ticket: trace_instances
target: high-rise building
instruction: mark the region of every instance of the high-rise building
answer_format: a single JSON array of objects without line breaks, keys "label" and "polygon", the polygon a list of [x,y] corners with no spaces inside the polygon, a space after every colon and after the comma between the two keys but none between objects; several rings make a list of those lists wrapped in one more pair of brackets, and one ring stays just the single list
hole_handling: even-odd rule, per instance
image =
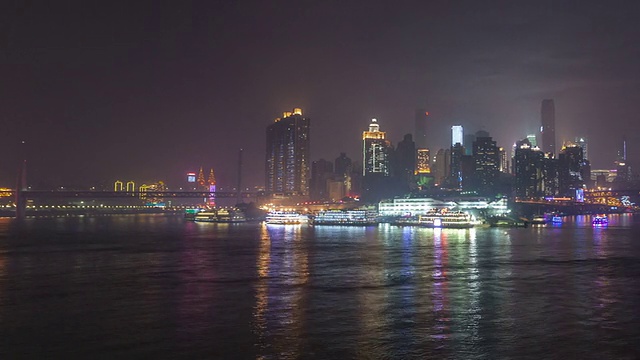
[{"label": "high-rise building", "polygon": [[266,128],[266,191],[271,194],[276,193],[291,195],[308,196],[310,171],[309,167],[310,141],[310,118],[303,117],[302,109],[296,108],[291,112],[285,112],[282,118],[276,118],[274,122]]},{"label": "high-rise building", "polygon": [[467,144],[467,147],[465,147],[465,155],[470,155],[470,157],[473,153],[473,148],[471,145],[475,140],[476,142],[476,134],[465,134],[464,137],[464,144]]},{"label": "high-rise building", "polygon": [[542,161],[544,154],[540,149],[532,147],[528,140],[525,139],[516,143],[516,147],[514,159],[515,189],[514,193],[517,198],[533,198],[543,196],[543,184]]},{"label": "high-rise building", "polygon": [[451,131],[451,146],[456,146],[454,145],[458,143],[464,146],[464,142],[463,137],[464,139],[463,127],[459,125],[454,125],[456,126],[452,126]]},{"label": "high-rise building", "polygon": [[451,173],[451,153],[450,149],[441,149],[437,151],[434,159],[435,177],[436,177],[435,181],[439,186],[443,186],[445,182],[449,177]]},{"label": "high-rise building", "polygon": [[529,134],[528,136],[527,134],[527,139],[531,145],[533,147],[538,147],[536,134]]},{"label": "high-rise building", "polygon": [[450,167],[451,171],[450,176],[450,187],[456,189],[462,189],[463,179],[463,170],[462,166],[463,156],[465,156],[465,150],[461,143],[457,142],[451,149],[451,158]]},{"label": "high-rise building", "polygon": [[491,137],[477,136],[475,142],[473,142],[473,156],[475,164],[475,177],[477,180],[477,187],[479,191],[487,193],[495,190],[500,170],[500,150],[498,147],[496,142]]},{"label": "high-rise building", "polygon": [[368,176],[378,174],[385,176],[390,176],[389,157],[389,153],[390,145],[389,141],[385,139],[387,133],[380,131],[377,119],[373,119],[369,126],[369,130],[363,132],[363,176]]},{"label": "high-rise building", "polygon": [[310,191],[310,196],[312,200],[328,200],[328,187],[327,183],[333,176],[333,165],[331,162],[324,159],[320,159],[312,162],[311,170]]},{"label": "high-rise building", "polygon": [[340,153],[340,156],[335,159],[334,164],[335,172],[337,175],[344,176],[348,172],[351,167],[352,163],[352,161],[348,156],[347,158],[346,153]]},{"label": "high-rise building", "polygon": [[424,109],[417,109],[415,113],[414,134],[415,139],[414,140],[417,148],[427,148],[427,141],[426,137],[427,131],[427,124],[429,113]]},{"label": "high-rise building", "polygon": [[583,156],[585,160],[588,160],[588,144],[587,137],[581,136],[579,137],[575,137],[575,139],[574,143],[582,148],[583,152]]},{"label": "high-rise building", "polygon": [[406,134],[401,141],[397,144],[395,152],[396,170],[396,176],[407,178],[413,175],[415,171],[416,153],[416,146],[412,138],[412,134]]},{"label": "high-rise building", "polygon": [[363,163],[362,174],[363,196],[369,200],[381,198],[385,192],[389,191],[389,186],[387,179],[391,176],[390,161],[390,155],[392,150],[391,143],[386,138],[385,132],[380,131],[379,125],[376,119],[372,119],[368,131],[363,131]]},{"label": "high-rise building", "polygon": [[425,148],[418,148],[417,151],[416,174],[427,174],[431,173],[431,162],[430,153],[429,149]]},{"label": "high-rise building", "polygon": [[623,137],[622,141],[617,153],[617,158],[615,162],[616,168],[616,176],[614,182],[618,188],[622,185],[626,185],[631,179],[631,168],[627,160],[627,144],[626,137]]},{"label": "high-rise building", "polygon": [[509,159],[507,153],[507,151],[502,147],[499,148],[500,168],[500,172],[508,174],[510,169],[509,168]]},{"label": "high-rise building", "polygon": [[559,195],[571,197],[575,196],[576,190],[584,188],[584,182],[582,176],[584,163],[583,150],[580,146],[572,143],[567,143],[562,149],[558,158],[558,177]]},{"label": "high-rise building", "polygon": [[546,99],[542,101],[541,112],[541,130],[542,144],[541,148],[543,152],[548,153],[556,154],[556,145],[555,122],[555,110],[554,101],[551,99]]}]

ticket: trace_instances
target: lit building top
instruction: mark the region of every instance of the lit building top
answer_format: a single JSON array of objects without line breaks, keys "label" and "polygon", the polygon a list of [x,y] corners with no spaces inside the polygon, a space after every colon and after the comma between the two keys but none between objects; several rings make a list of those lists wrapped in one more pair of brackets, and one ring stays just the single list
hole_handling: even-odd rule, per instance
[{"label": "lit building top", "polygon": [[452,126],[451,131],[452,129],[452,141],[451,145],[453,146],[457,143],[459,143],[464,146],[463,137],[464,137],[463,132],[463,127],[459,125],[454,125],[456,126]]},{"label": "lit building top", "polygon": [[386,133],[379,130],[379,124],[377,123],[377,119],[373,118],[369,126],[369,130],[363,132],[363,139],[385,139]]},{"label": "lit building top", "polygon": [[421,174],[427,174],[431,173],[430,160],[430,153],[429,149],[423,148],[417,150],[416,173]]}]

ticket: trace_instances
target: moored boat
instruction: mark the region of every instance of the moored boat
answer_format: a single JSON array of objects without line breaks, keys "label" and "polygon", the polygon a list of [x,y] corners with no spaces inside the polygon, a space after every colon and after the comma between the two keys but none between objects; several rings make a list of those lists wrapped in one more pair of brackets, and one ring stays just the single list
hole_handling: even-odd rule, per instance
[{"label": "moored boat", "polygon": [[424,215],[419,215],[417,223],[418,226],[437,228],[472,228],[476,222],[472,215],[468,213],[460,211],[450,211],[445,209],[443,210],[433,210]]},{"label": "moored boat", "polygon": [[299,213],[295,212],[287,211],[272,211],[267,214],[265,222],[267,224],[293,225],[301,224],[308,221],[308,217]]},{"label": "moored boat", "polygon": [[374,211],[366,210],[327,210],[325,211],[321,211],[316,215],[310,218],[309,222],[313,225],[358,225],[363,226],[370,225],[374,225],[378,223],[376,218],[378,214]]},{"label": "moored boat", "polygon": [[215,209],[211,209],[199,212],[195,215],[193,220],[197,222],[227,223],[239,223],[247,221],[243,212],[236,209],[217,208]]}]

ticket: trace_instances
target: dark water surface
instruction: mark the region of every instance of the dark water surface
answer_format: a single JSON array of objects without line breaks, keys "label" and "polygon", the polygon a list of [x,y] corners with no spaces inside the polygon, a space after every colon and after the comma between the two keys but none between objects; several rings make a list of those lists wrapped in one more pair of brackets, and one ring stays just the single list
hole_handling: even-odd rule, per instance
[{"label": "dark water surface", "polygon": [[132,215],[128,216],[26,219],[22,225],[10,218],[0,218],[0,359],[27,358],[120,358],[377,359],[634,359],[640,357],[640,218],[629,215],[611,216],[609,228],[592,228],[588,217],[577,217],[557,228],[440,230],[382,225],[368,228],[207,224],[185,222],[180,216]]}]

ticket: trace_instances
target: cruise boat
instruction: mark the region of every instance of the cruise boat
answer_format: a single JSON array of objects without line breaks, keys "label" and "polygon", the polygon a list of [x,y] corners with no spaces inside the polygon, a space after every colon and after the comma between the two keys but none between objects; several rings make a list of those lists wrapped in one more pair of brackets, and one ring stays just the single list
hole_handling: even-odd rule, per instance
[{"label": "cruise boat", "polygon": [[361,225],[359,226],[373,225],[377,224],[377,212],[368,210],[328,210],[324,211],[321,211],[309,220],[311,225]]},{"label": "cruise boat", "polygon": [[193,220],[197,222],[229,223],[238,223],[245,222],[246,220],[243,212],[239,210],[235,209],[216,208],[203,211],[196,213]]},{"label": "cruise boat", "polygon": [[476,222],[474,218],[469,214],[465,212],[459,211],[437,210],[433,210],[424,215],[418,215],[418,226],[438,228],[472,228]]},{"label": "cruise boat", "polygon": [[300,214],[296,212],[284,211],[270,211],[267,216],[265,220],[266,224],[273,224],[292,225],[301,224],[308,221],[308,216]]},{"label": "cruise boat", "polygon": [[542,215],[534,215],[530,221],[531,224],[535,224],[540,225],[545,224],[547,223],[547,219]]},{"label": "cruise boat", "polygon": [[602,215],[598,215],[592,218],[592,225],[597,226],[604,226],[608,225],[608,219],[606,216]]}]

